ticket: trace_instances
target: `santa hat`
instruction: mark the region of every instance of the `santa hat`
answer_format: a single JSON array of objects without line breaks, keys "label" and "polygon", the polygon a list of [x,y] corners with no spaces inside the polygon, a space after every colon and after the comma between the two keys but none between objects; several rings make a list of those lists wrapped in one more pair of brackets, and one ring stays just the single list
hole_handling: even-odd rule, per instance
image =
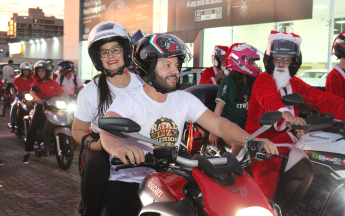
[{"label": "santa hat", "polygon": [[337,43],[341,44],[341,43],[345,42],[343,40],[339,39],[339,35],[340,37],[341,35],[345,37],[345,31],[344,31],[338,35],[334,40],[332,47],[331,55],[335,54],[334,53],[333,51],[334,49],[334,45]]},{"label": "santa hat", "polygon": [[224,51],[225,55],[226,54],[229,48],[230,47],[218,45],[215,45],[214,48],[215,52],[217,48],[218,49],[219,49],[223,51]]},{"label": "santa hat", "polygon": [[271,31],[271,33],[268,37],[268,41],[279,40],[279,39],[288,40],[293,42],[299,45],[301,44],[302,40],[302,39],[299,35],[292,33],[287,33],[283,32],[283,33],[275,31]]}]

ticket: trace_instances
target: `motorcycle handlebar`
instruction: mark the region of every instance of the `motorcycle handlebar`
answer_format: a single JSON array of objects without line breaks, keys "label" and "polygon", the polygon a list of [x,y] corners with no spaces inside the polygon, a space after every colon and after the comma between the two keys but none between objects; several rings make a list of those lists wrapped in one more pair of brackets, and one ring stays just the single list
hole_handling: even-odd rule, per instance
[{"label": "motorcycle handlebar", "polygon": [[[179,156],[177,156],[176,162],[189,167],[198,167],[198,161],[196,160],[187,159]],[[212,165],[223,165],[227,164],[227,158],[223,157],[219,158],[208,158],[208,159]],[[111,163],[113,165],[123,165],[123,163],[120,159],[116,158],[112,158]],[[145,157],[145,161],[150,161],[148,154],[146,154]],[[127,158],[126,158],[129,163],[130,163],[129,159]]]}]

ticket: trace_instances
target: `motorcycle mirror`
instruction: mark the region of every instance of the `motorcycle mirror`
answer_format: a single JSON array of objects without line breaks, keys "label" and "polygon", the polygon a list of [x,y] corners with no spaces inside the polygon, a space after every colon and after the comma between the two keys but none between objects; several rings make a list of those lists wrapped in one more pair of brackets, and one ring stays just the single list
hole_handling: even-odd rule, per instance
[{"label": "motorcycle mirror", "polygon": [[300,105],[305,104],[305,102],[302,95],[298,94],[299,93],[293,93],[295,94],[291,94],[283,96],[282,100],[284,104],[285,105],[289,106],[294,105]]},{"label": "motorcycle mirror", "polygon": [[32,86],[32,91],[37,92],[41,92],[41,91],[40,87],[36,86]]},{"label": "motorcycle mirror", "polygon": [[140,125],[133,121],[127,118],[117,117],[111,117],[107,118],[99,118],[98,123],[100,128],[112,134],[125,138],[127,137],[122,132],[128,133],[135,132],[139,132],[141,129]]},{"label": "motorcycle mirror", "polygon": [[267,112],[263,114],[259,121],[259,123],[261,126],[266,125],[272,125],[276,123],[277,122],[282,119],[282,113],[278,111],[269,111],[271,112]]}]

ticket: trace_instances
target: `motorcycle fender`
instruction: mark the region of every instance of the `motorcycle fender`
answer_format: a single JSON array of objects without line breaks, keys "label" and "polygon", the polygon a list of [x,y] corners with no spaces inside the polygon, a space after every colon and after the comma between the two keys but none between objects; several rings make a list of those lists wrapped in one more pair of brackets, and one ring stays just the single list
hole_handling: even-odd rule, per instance
[{"label": "motorcycle fender", "polygon": [[65,134],[68,136],[72,136],[71,131],[71,129],[67,127],[56,127],[58,128],[54,128],[54,136],[55,136],[60,133]]},{"label": "motorcycle fender", "polygon": [[185,199],[181,200],[176,203],[172,202],[156,202],[143,207],[139,215],[153,215],[152,213],[157,213],[155,214],[154,215],[174,215],[185,216],[196,215],[196,211],[195,213],[192,208],[188,203],[189,202]]},{"label": "motorcycle fender", "polygon": [[67,125],[71,123],[70,118],[68,118],[68,115],[63,111],[60,110],[55,112],[50,111],[46,111],[46,116],[47,118],[52,124],[57,125],[63,125],[63,126]]},{"label": "motorcycle fender", "polygon": [[294,148],[290,151],[288,161],[284,170],[284,173],[291,169],[292,167],[298,163],[301,159],[306,158],[309,160],[309,158],[307,154],[302,150],[297,148]]}]

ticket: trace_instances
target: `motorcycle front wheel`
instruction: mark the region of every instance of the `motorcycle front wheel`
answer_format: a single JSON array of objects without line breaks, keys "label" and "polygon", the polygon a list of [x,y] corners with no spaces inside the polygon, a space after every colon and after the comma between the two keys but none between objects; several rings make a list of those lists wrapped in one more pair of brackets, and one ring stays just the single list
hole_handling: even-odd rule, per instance
[{"label": "motorcycle front wheel", "polygon": [[5,116],[6,107],[6,103],[3,97],[1,97],[0,100],[0,116],[3,117]]},{"label": "motorcycle front wheel", "polygon": [[[72,137],[65,134],[61,134],[61,133],[57,136],[59,136],[60,146],[60,156],[58,151],[57,153],[56,151],[56,156],[57,162],[60,168],[64,170],[67,170],[71,165],[73,160],[74,154],[74,141]],[[57,152],[57,147],[56,150]]]}]

